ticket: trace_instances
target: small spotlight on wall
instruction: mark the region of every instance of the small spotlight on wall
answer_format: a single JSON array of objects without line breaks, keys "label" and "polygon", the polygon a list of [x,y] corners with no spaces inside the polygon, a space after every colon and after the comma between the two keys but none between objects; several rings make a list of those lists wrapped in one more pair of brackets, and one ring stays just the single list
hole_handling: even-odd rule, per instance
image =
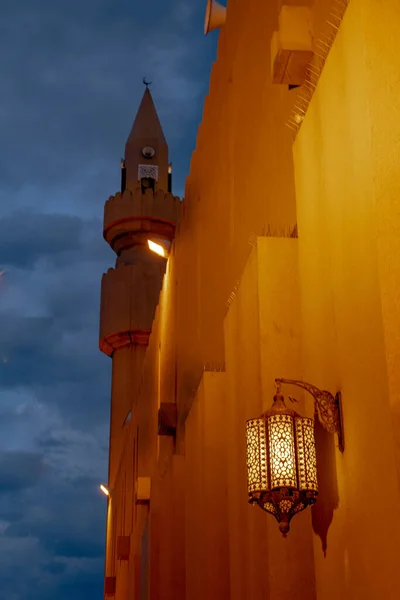
[{"label": "small spotlight on wall", "polygon": [[160,256],[165,257],[163,258],[168,258],[168,254],[165,248],[159,244],[156,243],[150,240],[148,240],[148,245],[150,250]]},{"label": "small spotlight on wall", "polygon": [[107,496],[110,496],[110,491],[107,487],[102,484],[100,486],[101,491]]}]

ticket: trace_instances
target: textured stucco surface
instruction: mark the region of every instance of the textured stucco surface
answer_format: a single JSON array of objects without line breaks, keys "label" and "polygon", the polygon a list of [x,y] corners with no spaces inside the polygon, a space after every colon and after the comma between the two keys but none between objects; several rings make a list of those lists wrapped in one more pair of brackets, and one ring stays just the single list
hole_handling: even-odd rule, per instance
[{"label": "textured stucco surface", "polygon": [[[394,365],[398,335],[398,254],[395,249],[398,242],[398,173],[394,177],[393,154],[398,136],[398,125],[394,117],[398,110],[398,95],[393,93],[399,77],[391,71],[398,43],[394,30],[399,24],[389,25],[389,12],[400,14],[396,4],[351,1],[294,147],[302,304],[304,378],[322,387],[342,389],[346,445],[343,456],[336,451],[337,503],[328,535],[326,558],[322,553],[319,538],[315,539],[315,567],[318,598],[397,598],[397,584],[393,574],[396,568],[400,536],[399,505],[400,500],[396,466],[395,440],[399,437],[395,418],[396,398],[389,386],[396,377]],[[382,484],[390,501],[390,510],[383,519],[381,513],[371,509],[375,498],[382,498]]]},{"label": "textured stucco surface", "polygon": [[[400,224],[398,157],[400,142],[400,77],[398,69],[400,10],[395,1],[351,0],[295,143],[285,123],[298,93],[270,82],[270,39],[278,23],[279,2],[229,0],[226,24],[220,33],[218,56],[213,68],[180,217],[153,323],[149,344],[134,383],[129,377],[129,359],[120,354],[121,417],[131,405],[132,424],[114,429],[121,458],[114,468],[117,473],[107,545],[107,566],[117,574],[117,600],[223,598],[227,600],[369,600],[398,598],[396,574],[400,536],[399,467],[400,463],[399,288]],[[342,391],[346,447],[342,455],[336,447],[336,439],[315,425],[320,494],[316,507],[294,517],[288,539],[282,539],[274,519],[246,502],[245,422],[270,406],[274,377],[300,378],[332,392]],[[178,418],[176,439],[157,436],[157,412],[161,402],[177,402]],[[316,34],[320,30],[334,1],[305,2],[294,0],[289,5],[310,4]],[[135,477],[151,477],[151,506],[135,506]],[[126,564],[116,561],[113,539],[122,533],[132,535],[131,558]],[[290,390],[300,401],[300,411],[313,415],[311,398]],[[299,238],[291,237],[297,222]]]}]

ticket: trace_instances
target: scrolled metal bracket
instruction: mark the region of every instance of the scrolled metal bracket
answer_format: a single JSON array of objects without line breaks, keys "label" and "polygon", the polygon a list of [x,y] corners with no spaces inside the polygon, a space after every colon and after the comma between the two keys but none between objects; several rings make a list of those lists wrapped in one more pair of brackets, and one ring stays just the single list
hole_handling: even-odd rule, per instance
[{"label": "scrolled metal bracket", "polygon": [[313,385],[305,382],[281,378],[278,378],[274,381],[279,388],[282,384],[288,384],[303,388],[311,394],[314,398],[316,411],[318,415],[318,419],[325,430],[331,433],[336,433],[338,436],[338,448],[342,453],[344,450],[344,437],[342,411],[341,395],[338,391],[334,397],[329,391],[321,390]]}]

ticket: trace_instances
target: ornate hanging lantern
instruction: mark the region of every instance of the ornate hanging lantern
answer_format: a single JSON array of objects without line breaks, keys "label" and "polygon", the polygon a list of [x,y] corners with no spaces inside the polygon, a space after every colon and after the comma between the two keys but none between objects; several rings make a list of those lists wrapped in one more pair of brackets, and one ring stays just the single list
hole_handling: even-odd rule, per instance
[{"label": "ornate hanging lantern", "polygon": [[284,398],[280,391],[281,383],[290,383],[304,388],[314,396],[319,417],[324,427],[340,434],[340,448],[343,449],[343,441],[340,416],[340,394],[334,398],[329,392],[319,390],[313,386],[298,381],[277,379],[277,389],[272,408],[258,418],[247,421],[247,462],[249,503],[256,503],[264,510],[272,514],[278,522],[280,530],[285,538],[289,530],[292,517],[316,501],[318,493],[317,470],[313,419],[303,417],[286,406]]}]

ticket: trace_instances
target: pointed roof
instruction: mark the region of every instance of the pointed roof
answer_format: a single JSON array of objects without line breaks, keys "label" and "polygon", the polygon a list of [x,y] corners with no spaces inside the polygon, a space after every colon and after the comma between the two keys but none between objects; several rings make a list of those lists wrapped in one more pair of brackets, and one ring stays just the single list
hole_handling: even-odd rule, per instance
[{"label": "pointed roof", "polygon": [[167,144],[161,125],[153,99],[150,91],[147,86],[130,133],[127,143],[136,139],[157,139],[161,142]]}]

